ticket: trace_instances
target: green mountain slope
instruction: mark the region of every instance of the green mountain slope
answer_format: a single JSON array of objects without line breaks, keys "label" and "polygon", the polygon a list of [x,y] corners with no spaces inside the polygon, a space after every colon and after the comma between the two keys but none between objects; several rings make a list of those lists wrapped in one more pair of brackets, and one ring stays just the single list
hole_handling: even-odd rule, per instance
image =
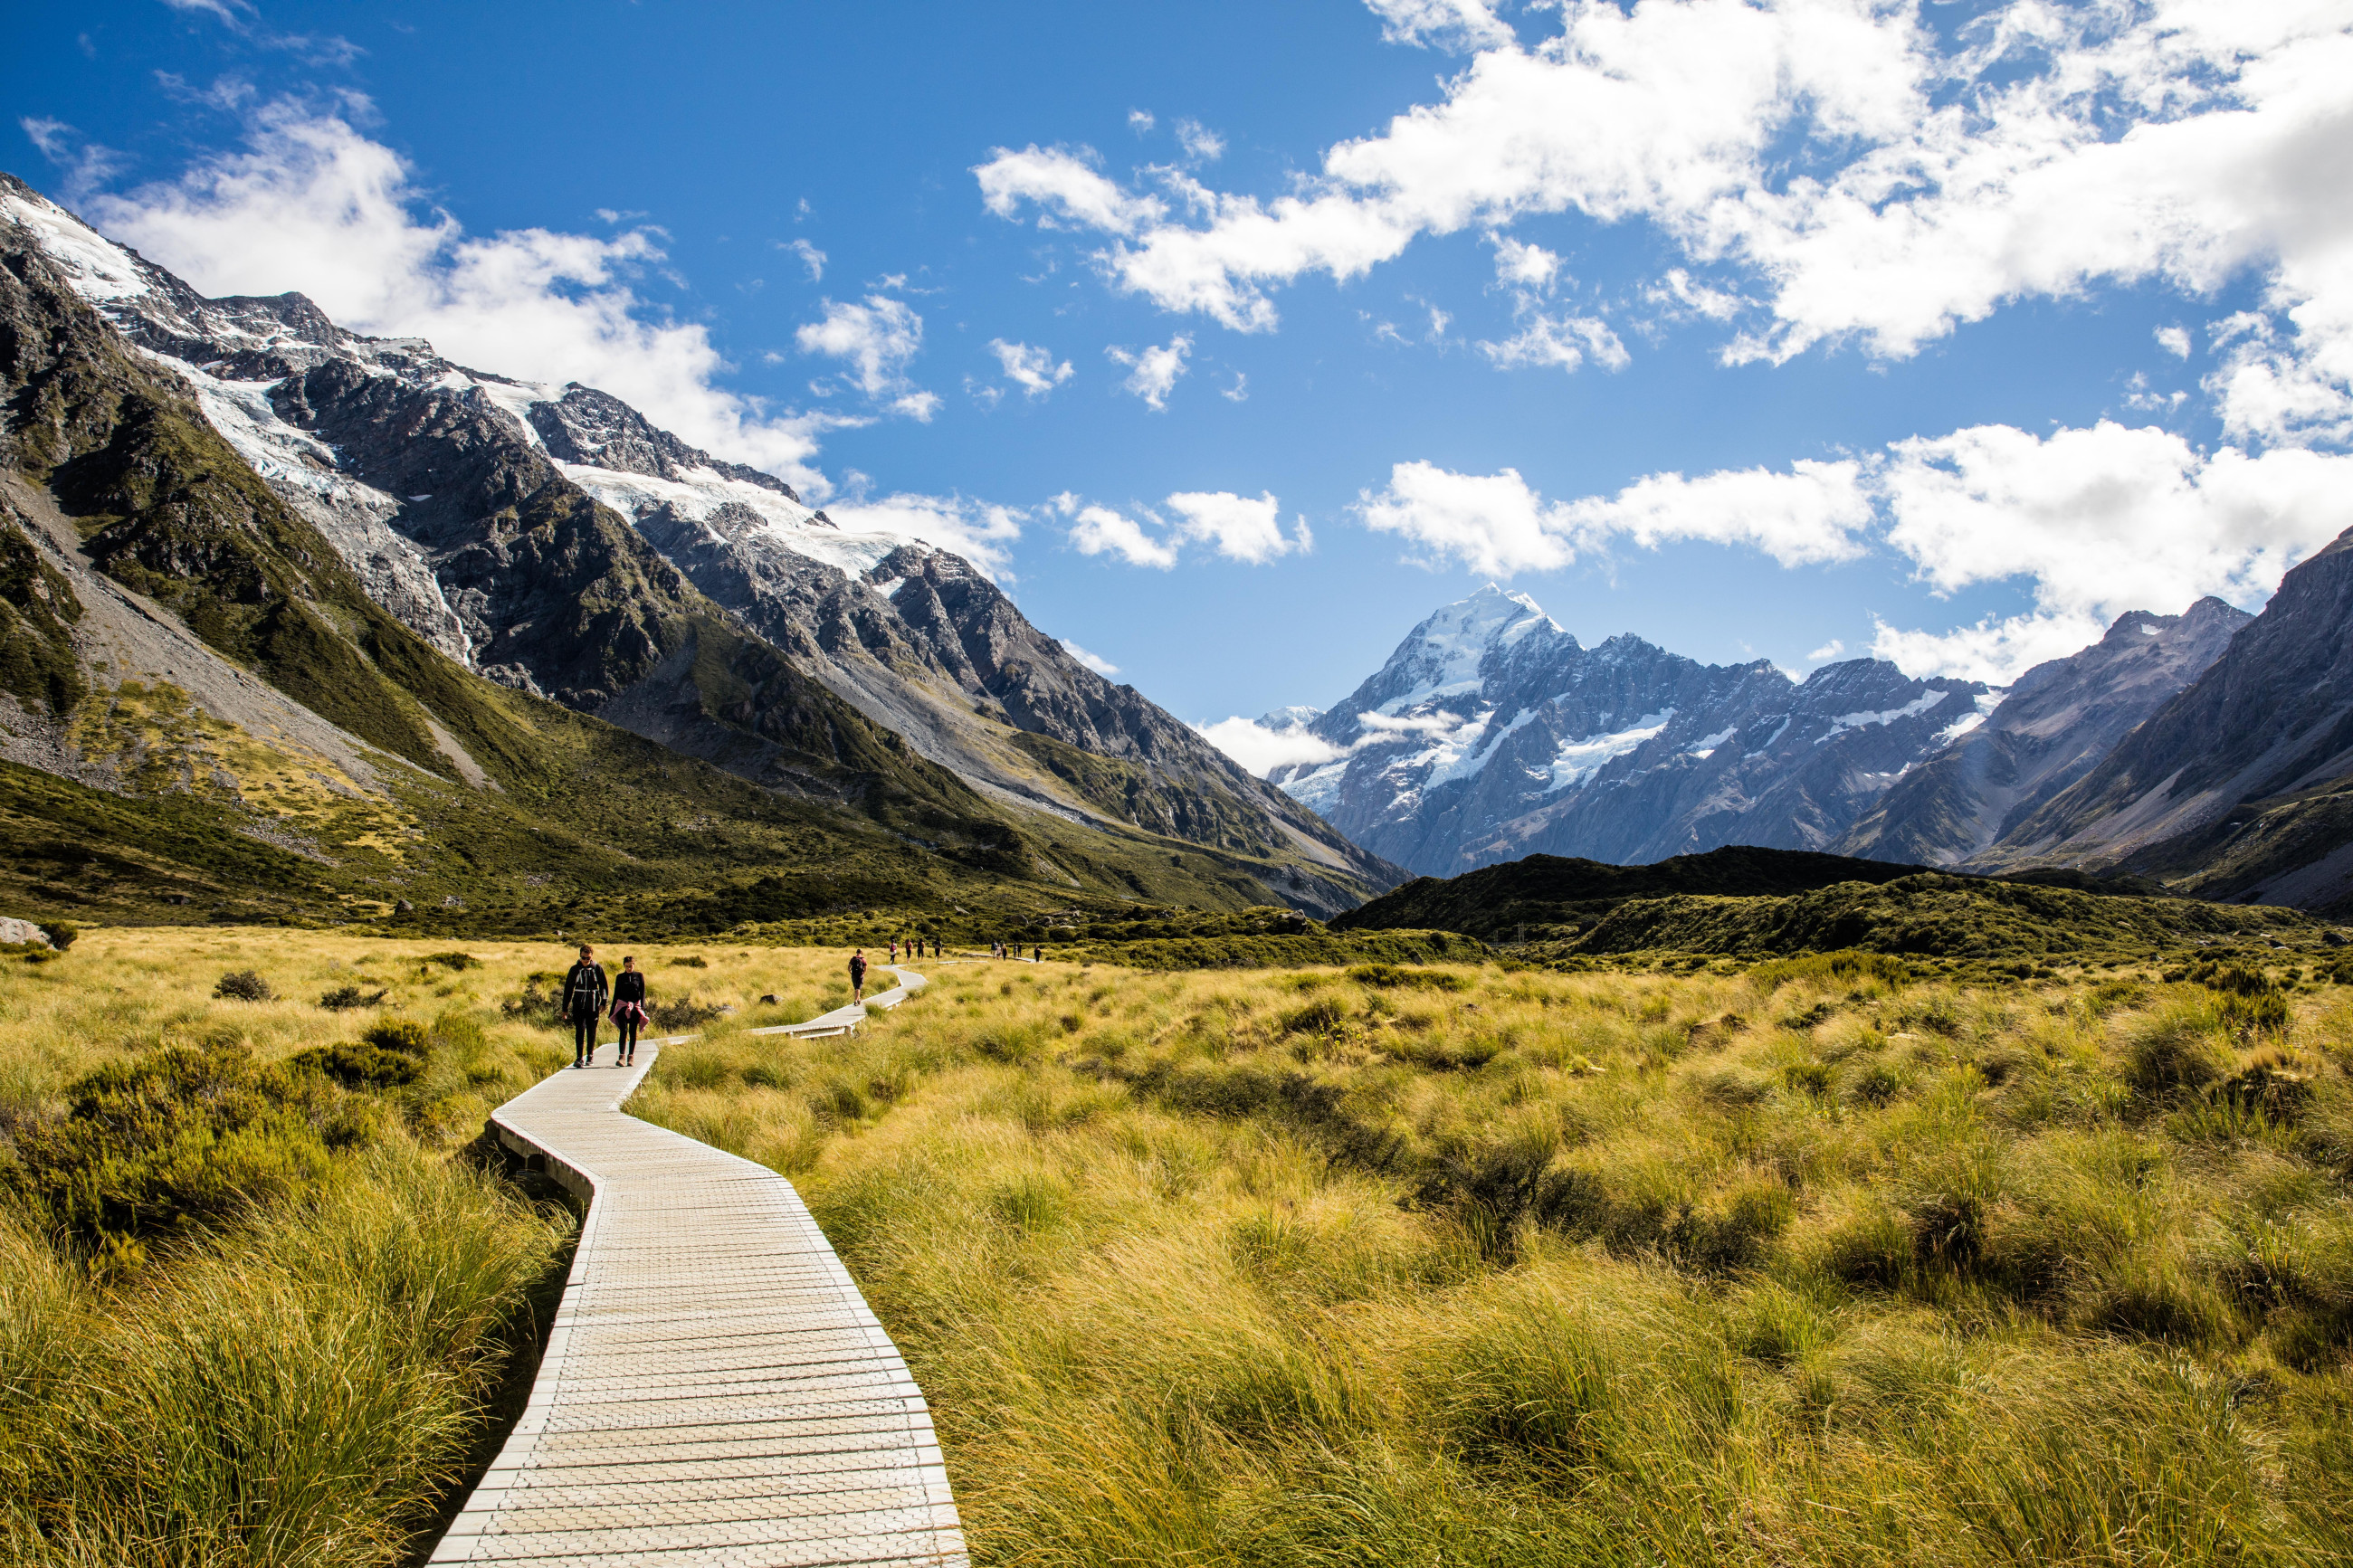
[{"label": "green mountain slope", "polygon": [[885,903],[913,910],[956,900],[1038,909],[1080,893],[1237,908],[1262,900],[1279,865],[1139,834],[1050,846],[733,625],[618,519],[560,479],[521,497],[504,521],[503,548],[530,550],[544,563],[542,639],[565,644],[579,679],[652,694],[663,743],[469,672],[375,603],[333,548],[221,439],[181,382],[147,363],[61,281],[41,253],[0,225],[0,876],[15,888],[11,912],[113,920],[388,918],[522,930],[580,926],[584,910],[626,925],[674,921],[686,930]]}]

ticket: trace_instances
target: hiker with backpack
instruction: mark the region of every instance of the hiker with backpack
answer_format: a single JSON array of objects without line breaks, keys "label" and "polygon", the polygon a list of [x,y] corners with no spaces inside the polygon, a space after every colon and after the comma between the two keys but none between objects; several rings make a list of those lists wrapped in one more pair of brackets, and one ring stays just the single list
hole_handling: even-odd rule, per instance
[{"label": "hiker with backpack", "polygon": [[855,951],[849,962],[849,969],[853,990],[852,1003],[862,1002],[862,988],[868,963],[861,948]]},{"label": "hiker with backpack", "polygon": [[575,1068],[588,1067],[596,1048],[598,1022],[607,1000],[609,987],[605,970],[594,961],[592,946],[583,943],[578,950],[578,959],[565,975],[561,994],[562,1014],[574,1024],[575,1038]]}]

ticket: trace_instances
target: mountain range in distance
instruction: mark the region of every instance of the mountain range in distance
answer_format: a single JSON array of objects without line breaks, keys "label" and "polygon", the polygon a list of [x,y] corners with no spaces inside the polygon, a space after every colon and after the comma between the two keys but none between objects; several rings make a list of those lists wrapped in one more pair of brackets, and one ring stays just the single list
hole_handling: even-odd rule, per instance
[{"label": "mountain range in distance", "polygon": [[1284,707],[1258,721],[1308,755],[1269,769],[1269,777],[1367,848],[1427,877],[1449,878],[1536,854],[1622,865],[1657,862],[1736,845],[1822,852],[1981,875],[2052,867],[2136,877],[2184,895],[2339,911],[2353,907],[2353,534],[2294,568],[2259,616],[2207,597],[2176,616],[2127,613],[2094,646],[2031,668],[2006,689],[1949,677],[1912,678],[1883,659],[1848,659],[1796,680],[1767,662],[1709,667],[1625,635],[1588,648],[1526,596],[1492,584],[1416,626],[1378,670],[1333,710]]}]

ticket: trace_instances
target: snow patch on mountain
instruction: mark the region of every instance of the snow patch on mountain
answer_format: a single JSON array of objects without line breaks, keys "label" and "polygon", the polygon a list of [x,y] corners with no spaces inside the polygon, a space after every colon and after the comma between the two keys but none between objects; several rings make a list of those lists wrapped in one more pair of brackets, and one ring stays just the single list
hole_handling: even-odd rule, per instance
[{"label": "snow patch on mountain", "polygon": [[1609,763],[1635,750],[1662,732],[1674,716],[1675,709],[1669,708],[1643,715],[1624,730],[1565,742],[1555,753],[1550,769],[1546,794],[1581,785]]}]

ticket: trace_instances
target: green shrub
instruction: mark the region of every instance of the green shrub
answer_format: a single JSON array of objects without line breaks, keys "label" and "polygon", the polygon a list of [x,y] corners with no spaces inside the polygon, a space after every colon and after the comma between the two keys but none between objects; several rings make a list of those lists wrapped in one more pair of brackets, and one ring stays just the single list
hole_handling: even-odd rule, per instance
[{"label": "green shrub", "polygon": [[52,948],[61,952],[70,948],[80,933],[79,929],[74,923],[65,921],[53,921],[46,927]]},{"label": "green shrub", "polygon": [[269,983],[254,970],[225,973],[216,983],[213,994],[216,999],[251,1001],[269,1001],[274,999],[275,994]]},{"label": "green shrub", "polygon": [[242,1046],[210,1051],[170,1046],[133,1061],[106,1066],[72,1085],[63,1120],[20,1130],[9,1180],[24,1200],[85,1238],[149,1236],[220,1222],[259,1205],[312,1190],[326,1177],[329,1150],[373,1138],[378,1122],[371,1109],[309,1073],[258,1065]]},{"label": "green shrub", "polygon": [[453,951],[427,955],[423,962],[440,965],[454,972],[461,972],[480,966],[481,961],[470,953]]},{"label": "green shrub", "polygon": [[1901,988],[1910,979],[1910,971],[1904,959],[1891,954],[1862,952],[1849,949],[1772,961],[1755,965],[1749,972],[1753,984],[1767,993],[1795,981],[1811,980],[1848,985],[1874,982],[1891,988]]},{"label": "green shrub", "polygon": [[305,1050],[290,1059],[292,1066],[319,1071],[348,1088],[385,1089],[413,1083],[421,1076],[423,1068],[416,1057],[382,1049],[372,1045],[341,1043]]},{"label": "green shrub", "polygon": [[381,1020],[364,1031],[361,1037],[364,1043],[380,1051],[403,1055],[422,1060],[430,1053],[430,1037],[425,1026],[406,1017]]},{"label": "green shrub", "polygon": [[318,1006],[330,1011],[346,1011],[382,1005],[388,993],[380,989],[373,993],[364,992],[356,984],[347,983],[321,994]]},{"label": "green shrub", "polygon": [[1415,987],[1448,992],[1460,992],[1467,988],[1469,982],[1461,974],[1448,971],[1400,966],[1394,963],[1382,963],[1355,965],[1345,971],[1348,979],[1377,988]]},{"label": "green shrub", "polygon": [[1345,1011],[1337,1000],[1324,996],[1282,1014],[1278,1021],[1278,1031],[1283,1035],[1308,1034],[1327,1034],[1338,1029],[1345,1021]]},{"label": "green shrub", "polygon": [[707,960],[700,955],[688,955],[670,960],[670,966],[677,967],[704,969],[708,967]]}]

